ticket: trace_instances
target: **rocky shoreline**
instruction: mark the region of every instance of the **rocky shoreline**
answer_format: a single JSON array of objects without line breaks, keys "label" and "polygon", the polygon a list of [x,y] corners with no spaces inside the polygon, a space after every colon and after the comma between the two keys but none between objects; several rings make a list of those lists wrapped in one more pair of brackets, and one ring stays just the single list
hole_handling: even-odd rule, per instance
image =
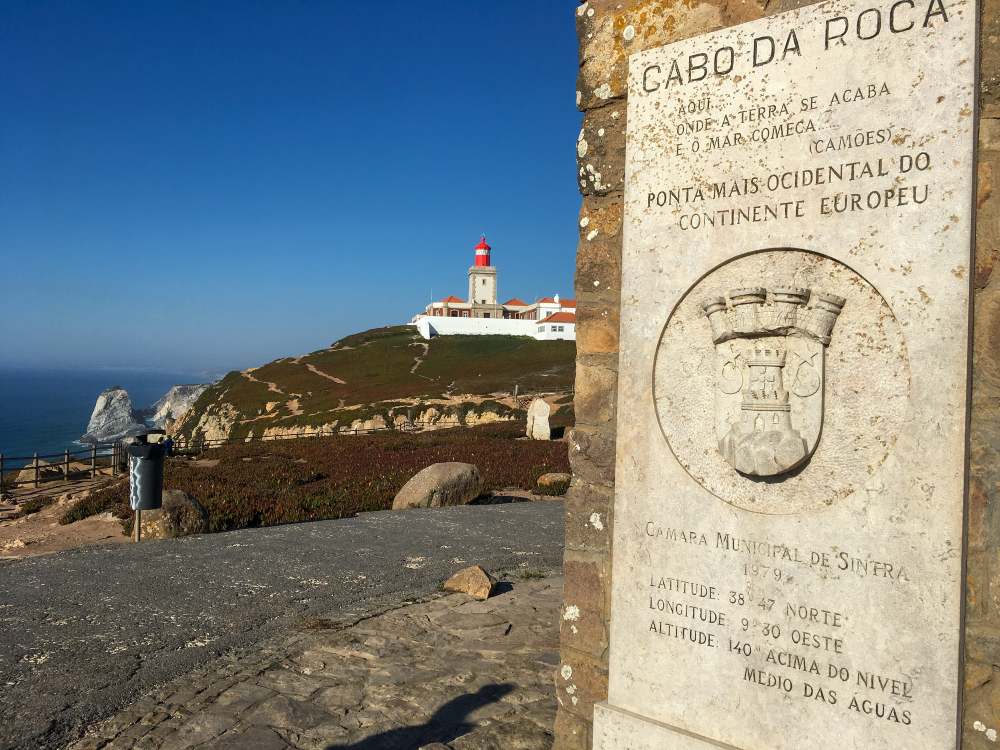
[{"label": "rocky shoreline", "polygon": [[120,386],[112,386],[99,393],[85,434],[79,439],[80,443],[92,445],[111,442],[142,433],[151,427],[167,429],[181,417],[207,388],[210,384],[186,384],[173,386],[151,406],[145,409],[136,409],[127,391]]}]

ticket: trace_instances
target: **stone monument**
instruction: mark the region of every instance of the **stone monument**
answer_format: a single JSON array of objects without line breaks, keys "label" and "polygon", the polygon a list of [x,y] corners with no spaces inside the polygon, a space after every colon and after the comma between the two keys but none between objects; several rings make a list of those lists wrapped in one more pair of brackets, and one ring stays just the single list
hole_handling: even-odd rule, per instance
[{"label": "stone monument", "polygon": [[529,406],[527,413],[527,417],[526,436],[535,440],[551,440],[551,429],[549,423],[549,419],[551,408],[549,404],[542,398],[534,398]]},{"label": "stone monument", "polygon": [[595,708],[593,735],[598,750],[793,750],[957,748],[961,668],[969,338],[977,8],[970,0],[905,0],[880,4],[835,0],[637,53],[629,61],[621,323],[608,700]]}]

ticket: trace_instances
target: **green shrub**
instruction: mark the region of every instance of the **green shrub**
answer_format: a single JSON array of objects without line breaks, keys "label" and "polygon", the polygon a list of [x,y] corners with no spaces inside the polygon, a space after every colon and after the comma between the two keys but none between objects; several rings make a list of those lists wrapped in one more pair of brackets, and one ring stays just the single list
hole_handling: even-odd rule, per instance
[{"label": "green shrub", "polygon": [[54,498],[50,496],[39,496],[28,500],[18,505],[13,518],[21,518],[38,512],[54,502]]},{"label": "green shrub", "polygon": [[59,517],[59,523],[64,525],[72,523],[94,515],[110,511],[117,517],[123,519],[131,517],[131,512],[128,502],[128,487],[127,480],[121,479],[111,485],[94,491],[88,495],[78,500]]}]

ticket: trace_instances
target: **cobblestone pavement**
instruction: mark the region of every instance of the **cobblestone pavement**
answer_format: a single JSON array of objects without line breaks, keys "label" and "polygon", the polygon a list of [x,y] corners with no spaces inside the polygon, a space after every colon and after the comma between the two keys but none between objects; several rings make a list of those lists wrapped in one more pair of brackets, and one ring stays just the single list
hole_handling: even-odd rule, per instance
[{"label": "cobblestone pavement", "polygon": [[298,631],[269,640],[250,658],[226,658],[155,691],[130,708],[95,727],[86,737],[70,746],[71,750],[226,748],[336,750],[546,750],[551,747],[555,705],[553,678],[558,662],[558,615],[562,598],[562,577],[505,580],[491,599],[480,603],[463,594],[453,594],[406,606],[354,623],[312,618],[303,621]]},{"label": "cobblestone pavement", "polygon": [[128,707],[151,690],[230,653],[255,654],[260,642],[292,631],[307,617],[361,618],[434,593],[444,578],[475,562],[492,571],[558,569],[562,561],[563,513],[562,502],[530,502],[371,513],[352,518],[114,546],[92,546],[0,564],[0,749],[27,748],[49,750],[79,737],[86,727]]}]

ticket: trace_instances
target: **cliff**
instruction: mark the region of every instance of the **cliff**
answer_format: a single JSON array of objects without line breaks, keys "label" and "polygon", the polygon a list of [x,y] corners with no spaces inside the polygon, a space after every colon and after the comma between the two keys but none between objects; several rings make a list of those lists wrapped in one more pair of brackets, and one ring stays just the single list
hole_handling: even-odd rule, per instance
[{"label": "cliff", "polygon": [[523,336],[446,336],[424,341],[413,326],[397,326],[367,331],[344,338],[328,348],[297,357],[286,357],[249,370],[232,372],[206,389],[172,430],[180,437],[210,439],[274,436],[304,432],[328,432],[389,427],[470,425],[515,418],[520,407],[511,397],[516,386],[520,395],[571,393],[575,371],[575,344],[571,341],[539,341]]},{"label": "cliff", "polygon": [[152,413],[150,420],[155,426],[170,430],[174,423],[196,402],[199,397],[209,386],[208,384],[188,384],[184,385],[175,385],[150,408]]},{"label": "cliff", "polygon": [[103,391],[98,397],[88,425],[86,434],[80,438],[80,442],[91,444],[109,442],[131,435],[143,432],[146,428],[139,415],[135,410],[127,392],[119,386],[114,386]]}]

